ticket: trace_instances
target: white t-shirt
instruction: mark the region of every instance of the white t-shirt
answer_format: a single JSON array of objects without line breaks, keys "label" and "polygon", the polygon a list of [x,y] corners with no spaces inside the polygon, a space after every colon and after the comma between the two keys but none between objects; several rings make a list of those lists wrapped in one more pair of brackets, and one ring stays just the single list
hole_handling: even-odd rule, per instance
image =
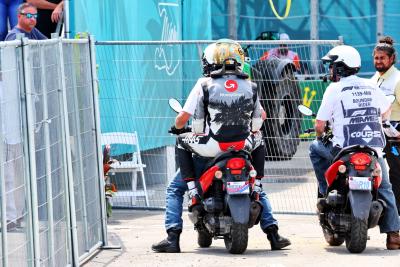
[{"label": "white t-shirt", "polygon": [[183,111],[188,113],[192,115],[193,116],[195,112],[200,94],[202,94],[202,83],[208,79],[210,78],[204,77],[198,79],[195,85],[192,89],[186,101],[182,110]]},{"label": "white t-shirt", "polygon": [[334,145],[338,145],[342,147],[359,144],[362,145],[367,145],[376,149],[378,154],[382,155],[382,150],[385,145],[385,140],[382,129],[382,123],[381,114],[387,111],[391,104],[379,88],[369,80],[352,75],[348,77],[342,78],[339,82],[330,84],[327,88],[324,94],[323,99],[316,118],[317,120],[328,121],[332,119],[333,123],[332,127],[334,136],[332,141]]}]

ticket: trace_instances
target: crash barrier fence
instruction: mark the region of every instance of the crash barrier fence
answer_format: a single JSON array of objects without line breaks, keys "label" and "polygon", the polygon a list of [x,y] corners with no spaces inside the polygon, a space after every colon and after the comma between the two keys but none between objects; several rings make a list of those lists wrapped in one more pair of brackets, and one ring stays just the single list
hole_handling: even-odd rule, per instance
[{"label": "crash barrier fence", "polygon": [[99,152],[99,123],[94,48],[93,42],[87,39],[71,40],[57,38],[43,41],[23,39],[5,42],[0,42],[0,118],[2,129],[0,133],[1,140],[0,147],[0,266],[77,266],[86,259],[98,248],[106,243],[106,221],[104,208],[104,189]]},{"label": "crash barrier fence", "polygon": [[[177,168],[174,151],[175,137],[167,133],[176,115],[168,105],[168,98],[177,98],[183,105],[191,89],[202,74],[201,56],[204,48],[213,41],[128,42],[98,41],[96,45],[100,94],[100,114],[103,133],[136,132],[141,148],[141,159],[145,166],[144,171],[145,179],[131,179],[131,173],[110,172],[110,181],[116,185],[117,191],[112,199],[113,207],[130,208],[165,208],[166,188],[175,175]],[[315,213],[315,201],[317,194],[317,184],[308,154],[308,146],[315,136],[306,133],[306,129],[313,127],[312,117],[303,117],[297,109],[298,104],[304,104],[316,112],[328,83],[321,81],[326,72],[320,60],[331,48],[342,43],[342,40],[289,40],[287,41],[239,41],[246,52],[246,63],[244,67],[258,87],[261,102],[267,114],[263,129],[266,147],[265,177],[262,181],[264,190],[268,193],[274,211],[278,213],[310,214]],[[260,60],[266,52],[276,48],[284,53],[286,48],[298,55],[298,59],[272,57],[266,60]],[[111,144],[112,157],[123,161],[130,160],[132,153]],[[132,187],[132,181],[138,183]]]}]

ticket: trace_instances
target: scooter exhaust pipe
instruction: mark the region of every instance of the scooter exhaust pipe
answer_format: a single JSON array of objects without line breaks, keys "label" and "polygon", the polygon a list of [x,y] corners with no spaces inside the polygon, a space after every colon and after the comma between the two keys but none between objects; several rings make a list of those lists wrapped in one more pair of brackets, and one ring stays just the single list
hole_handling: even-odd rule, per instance
[{"label": "scooter exhaust pipe", "polygon": [[252,201],[250,205],[250,213],[248,225],[249,228],[253,227],[254,225],[258,223],[260,216],[260,214],[262,210],[262,206],[260,202],[258,201]]},{"label": "scooter exhaust pipe", "polygon": [[384,209],[384,205],[387,204],[382,200],[378,200],[380,201],[373,201],[371,204],[368,220],[368,228],[372,228],[378,225],[379,220]]}]

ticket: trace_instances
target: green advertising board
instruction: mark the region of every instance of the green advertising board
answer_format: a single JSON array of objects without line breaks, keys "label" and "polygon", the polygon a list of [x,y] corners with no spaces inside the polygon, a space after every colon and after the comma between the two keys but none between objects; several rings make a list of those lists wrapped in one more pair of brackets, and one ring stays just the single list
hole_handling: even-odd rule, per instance
[{"label": "green advertising board", "polygon": [[[324,82],[321,80],[305,80],[303,81],[299,81],[299,85],[301,90],[301,103],[306,106],[310,108],[313,112],[313,113],[317,113],[322,100],[323,95],[326,89],[329,84],[328,82]],[[314,127],[314,119],[310,116],[304,116],[302,121],[300,138],[305,138],[303,139],[311,138],[315,137],[315,133],[308,134],[303,132],[309,129]]]}]

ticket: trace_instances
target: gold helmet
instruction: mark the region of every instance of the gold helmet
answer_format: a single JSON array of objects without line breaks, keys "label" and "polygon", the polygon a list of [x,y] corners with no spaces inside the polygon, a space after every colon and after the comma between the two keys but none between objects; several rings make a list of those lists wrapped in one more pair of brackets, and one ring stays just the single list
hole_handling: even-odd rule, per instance
[{"label": "gold helmet", "polygon": [[244,51],[239,43],[230,39],[220,39],[214,43],[207,46],[203,53],[202,59],[203,69],[203,75],[208,76],[213,71],[222,68],[224,64],[228,68],[232,69],[236,68],[237,70],[242,71],[244,64],[245,59],[244,55]]}]

